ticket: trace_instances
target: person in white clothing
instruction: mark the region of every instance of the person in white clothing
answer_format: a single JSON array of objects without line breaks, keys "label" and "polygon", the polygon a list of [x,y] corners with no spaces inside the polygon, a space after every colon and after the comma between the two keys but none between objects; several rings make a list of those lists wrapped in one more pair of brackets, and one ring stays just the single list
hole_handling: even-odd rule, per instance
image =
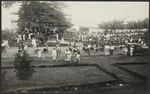
[{"label": "person in white clothing", "polygon": [[113,44],[110,48],[110,55],[113,55],[114,48]]},{"label": "person in white clothing", "polygon": [[57,58],[59,58],[61,53],[61,49],[59,45],[56,45]]},{"label": "person in white clothing", "polygon": [[71,53],[68,48],[67,50],[66,48],[65,56],[65,60],[66,62],[70,62],[72,54]]},{"label": "person in white clothing", "polygon": [[90,55],[91,45],[89,43],[87,47],[87,52],[90,57]]},{"label": "person in white clothing", "polygon": [[132,45],[130,48],[130,56],[133,56],[133,51],[134,49]]},{"label": "person in white clothing", "polygon": [[25,40],[25,34],[23,34],[23,40]]},{"label": "person in white clothing", "polygon": [[9,48],[9,45],[8,40],[5,40],[6,47]]},{"label": "person in white clothing", "polygon": [[20,41],[21,39],[22,41],[22,39],[21,35],[18,35]]},{"label": "person in white clothing", "polygon": [[36,47],[36,41],[34,37],[32,40],[32,43],[33,47]]},{"label": "person in white clothing", "polygon": [[52,53],[52,60],[55,61],[56,61],[57,57],[57,52],[55,48],[53,48]]},{"label": "person in white clothing", "polygon": [[17,43],[19,43],[20,40],[18,36],[16,39],[17,39]]},{"label": "person in white clothing", "polygon": [[27,53],[28,49],[28,47],[25,43],[24,45],[24,49]]},{"label": "person in white clothing", "polygon": [[38,48],[38,58],[41,59],[41,51],[39,47]]},{"label": "person in white clothing", "polygon": [[29,35],[28,33],[28,38],[31,39],[31,37],[33,34],[34,33],[30,33]]},{"label": "person in white clothing", "polygon": [[105,45],[105,54],[106,56],[110,55],[110,46],[109,45]]}]

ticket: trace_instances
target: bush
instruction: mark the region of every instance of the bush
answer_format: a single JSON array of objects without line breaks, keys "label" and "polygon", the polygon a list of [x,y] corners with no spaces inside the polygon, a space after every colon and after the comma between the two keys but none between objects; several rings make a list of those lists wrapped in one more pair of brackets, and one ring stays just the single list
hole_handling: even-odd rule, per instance
[{"label": "bush", "polygon": [[15,68],[17,71],[16,76],[21,80],[25,80],[29,79],[32,75],[34,70],[32,69],[31,62],[33,62],[33,60],[29,55],[29,54],[24,51],[25,52],[19,52],[15,55],[14,64]]}]

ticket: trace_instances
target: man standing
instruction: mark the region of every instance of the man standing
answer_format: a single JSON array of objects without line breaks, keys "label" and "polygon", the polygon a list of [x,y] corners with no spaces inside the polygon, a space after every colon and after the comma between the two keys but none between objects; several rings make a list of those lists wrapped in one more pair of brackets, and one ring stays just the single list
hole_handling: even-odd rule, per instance
[{"label": "man standing", "polygon": [[61,50],[59,44],[56,45],[57,58],[59,58],[61,53]]},{"label": "man standing", "polygon": [[87,52],[90,57],[90,52],[91,46],[89,43],[87,47]]},{"label": "man standing", "polygon": [[56,61],[57,56],[57,52],[55,48],[53,48],[52,53],[52,60],[55,61]]},{"label": "man standing", "polygon": [[130,48],[130,56],[133,56],[133,51],[134,49],[132,45]]},{"label": "man standing", "polygon": [[6,47],[9,48],[9,45],[8,40],[5,40]]},{"label": "man standing", "polygon": [[33,47],[36,47],[36,41],[34,37],[32,40],[32,43]]},{"label": "man standing", "polygon": [[65,56],[65,61],[69,63],[71,59],[72,54],[71,53],[69,49],[66,49]]},{"label": "man standing", "polygon": [[38,46],[38,58],[41,59],[41,50]]}]

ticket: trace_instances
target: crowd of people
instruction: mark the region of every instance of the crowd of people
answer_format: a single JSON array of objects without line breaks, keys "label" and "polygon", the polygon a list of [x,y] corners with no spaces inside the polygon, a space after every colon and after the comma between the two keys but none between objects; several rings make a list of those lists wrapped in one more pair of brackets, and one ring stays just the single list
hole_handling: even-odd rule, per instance
[{"label": "crowd of people", "polygon": [[[64,56],[65,56],[64,60],[69,63],[79,63],[80,61],[80,50],[76,48],[76,43],[74,43],[74,47],[73,47],[70,45],[69,44],[65,52]],[[45,43],[44,47],[42,47],[38,44],[36,39],[34,37],[32,40],[32,45],[33,45],[32,47],[34,51],[35,54],[37,54],[37,56],[40,60],[42,57],[42,53],[46,53],[50,52],[48,49],[48,45]],[[53,48],[53,50],[51,52],[51,57],[54,62],[56,62],[60,57],[61,53],[61,49],[59,43]],[[28,52],[28,47],[26,43],[24,42],[20,42],[18,46],[18,52]]]},{"label": "crowd of people", "polygon": [[[114,33],[99,35],[95,36],[91,35],[86,37],[86,40],[88,41],[83,41],[83,48],[82,50],[88,54],[90,56],[91,51],[94,51],[95,53],[100,52],[104,52],[106,56],[113,55],[115,50],[120,50],[125,47],[127,43],[132,42],[138,43],[142,45],[146,45],[144,41],[141,36],[142,35],[145,33],[142,31],[137,32],[133,31],[135,32],[119,33],[121,32],[115,33]],[[74,44],[74,45],[72,48],[71,43],[72,42],[70,39],[69,44],[69,45],[66,50],[64,56],[65,56],[64,60],[67,62],[71,62],[78,63],[80,62],[80,51],[81,50],[77,49],[76,44],[77,41],[75,39]],[[39,59],[41,59],[42,55],[42,51],[43,53],[47,53],[49,52],[48,48],[48,44],[46,44],[45,42],[44,47],[41,47],[40,43],[39,43],[37,38],[31,37],[32,34],[30,34],[31,40],[32,46],[34,53],[36,53]],[[25,51],[28,52],[28,45],[25,41],[21,41],[21,40],[26,40],[25,38],[27,37],[23,36],[23,38],[20,36],[18,36],[17,39],[18,47],[18,51],[21,52]],[[53,49],[51,55],[51,57],[53,61],[57,61],[62,53],[61,54],[61,49],[59,43],[57,43],[57,44]],[[7,51],[5,50],[10,47],[9,46],[8,40],[4,40],[2,43],[2,51]],[[128,47],[130,48],[130,52],[129,50],[131,57],[133,54],[133,47]],[[136,42],[135,39],[135,35],[136,37]]]},{"label": "crowd of people", "polygon": [[[100,34],[95,36],[93,35],[89,35],[85,37],[86,41],[83,42],[84,46],[83,45],[83,50],[87,52],[89,55],[90,57],[90,51],[93,50],[96,52],[101,51],[99,52],[104,52],[106,56],[107,55],[113,55],[114,50],[120,50],[128,45],[126,44],[129,43],[138,43],[142,45],[146,45],[145,40],[141,37],[143,37],[143,34],[147,31],[131,31],[127,32],[114,32],[116,33],[112,32],[107,34]],[[132,49],[131,51],[128,52],[131,52],[132,55],[133,51]]]}]

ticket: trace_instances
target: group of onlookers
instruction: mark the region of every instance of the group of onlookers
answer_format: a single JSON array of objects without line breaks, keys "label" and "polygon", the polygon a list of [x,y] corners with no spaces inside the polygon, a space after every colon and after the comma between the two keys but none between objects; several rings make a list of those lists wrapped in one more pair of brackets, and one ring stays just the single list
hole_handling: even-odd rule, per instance
[{"label": "group of onlookers", "polygon": [[[136,31],[138,32],[134,32],[124,33],[126,32],[122,33],[119,33],[105,34],[101,36],[97,35],[97,38],[96,36],[92,36],[92,35],[88,37],[87,38],[86,40],[88,41],[87,44],[84,45],[83,50],[87,49],[86,50],[89,54],[90,52],[90,50],[88,50],[88,45],[92,46],[90,47],[93,51],[93,49],[96,50],[95,52],[97,52],[99,50],[101,51],[99,52],[104,52],[106,56],[107,55],[112,55],[114,50],[122,49],[126,44],[130,42],[135,43],[145,44],[144,43],[144,39],[143,41],[142,36],[146,31],[145,32],[141,31]],[[123,34],[125,35],[122,35]]]},{"label": "group of onlookers", "polygon": [[80,61],[80,50],[75,47],[68,46],[68,47],[65,52],[65,61],[68,62],[75,63],[79,63]]}]

